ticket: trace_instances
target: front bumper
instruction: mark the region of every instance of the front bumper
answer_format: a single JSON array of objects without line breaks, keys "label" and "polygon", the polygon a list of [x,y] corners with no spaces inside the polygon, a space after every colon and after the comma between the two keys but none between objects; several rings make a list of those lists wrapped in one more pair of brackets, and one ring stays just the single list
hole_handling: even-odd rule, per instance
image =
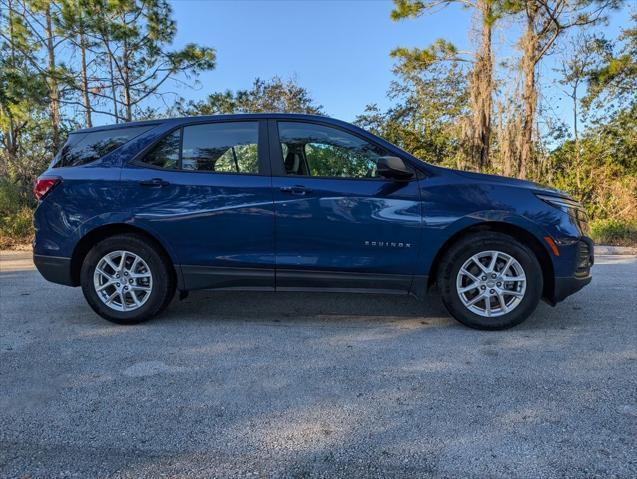
[{"label": "front bumper", "polygon": [[550,304],[554,305],[568,297],[581,289],[592,281],[591,269],[594,262],[594,246],[592,241],[588,238],[582,238],[576,243],[573,256],[574,263],[571,267],[573,272],[570,276],[555,276],[552,293],[547,299]]},{"label": "front bumper", "polygon": [[73,282],[71,268],[71,258],[50,256],[34,254],[33,257],[33,261],[37,269],[44,278],[51,282],[71,286],[78,286]]},{"label": "front bumper", "polygon": [[592,281],[592,276],[591,275],[582,278],[578,277],[567,277],[555,278],[555,281],[553,297],[551,303],[556,304],[581,289]]}]

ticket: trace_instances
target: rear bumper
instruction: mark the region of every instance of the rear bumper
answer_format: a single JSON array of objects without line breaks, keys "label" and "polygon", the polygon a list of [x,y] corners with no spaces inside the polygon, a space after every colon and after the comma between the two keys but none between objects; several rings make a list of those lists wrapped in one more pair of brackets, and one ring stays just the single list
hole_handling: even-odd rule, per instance
[{"label": "rear bumper", "polygon": [[33,261],[37,269],[45,279],[51,282],[71,286],[78,286],[72,281],[71,266],[71,258],[50,256],[33,254]]}]

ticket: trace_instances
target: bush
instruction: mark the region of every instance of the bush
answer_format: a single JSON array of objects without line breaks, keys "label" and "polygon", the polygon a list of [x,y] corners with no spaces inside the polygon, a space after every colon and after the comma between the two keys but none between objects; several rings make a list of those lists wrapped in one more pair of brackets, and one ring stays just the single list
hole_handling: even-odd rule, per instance
[{"label": "bush", "polygon": [[6,248],[22,244],[27,243],[31,240],[33,235],[32,210],[27,207],[23,207],[15,213],[10,215],[0,217],[0,248]]},{"label": "bush", "polygon": [[23,205],[21,199],[21,191],[18,185],[4,178],[0,178],[0,218],[17,214]]},{"label": "bush", "polygon": [[596,244],[601,244],[619,246],[637,246],[637,221],[620,221],[613,219],[606,219],[604,220],[595,220],[591,222],[591,235]]}]

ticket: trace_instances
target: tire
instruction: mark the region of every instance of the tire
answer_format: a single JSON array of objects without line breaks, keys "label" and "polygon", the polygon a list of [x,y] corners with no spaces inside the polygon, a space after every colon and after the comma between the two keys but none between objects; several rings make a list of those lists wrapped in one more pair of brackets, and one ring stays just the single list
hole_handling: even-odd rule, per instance
[{"label": "tire", "polygon": [[[106,238],[95,245],[86,256],[81,267],[80,280],[83,293],[88,303],[97,314],[109,321],[119,324],[136,324],[147,320],[157,315],[168,306],[174,295],[176,287],[169,260],[145,238],[134,234],[123,234]],[[124,267],[120,269],[122,257],[125,263]],[[114,298],[109,302],[107,298]]]},{"label": "tire", "polygon": [[[469,327],[484,330],[504,330],[520,324],[534,312],[542,295],[543,285],[543,276],[541,267],[535,255],[528,247],[509,235],[493,232],[484,232],[470,235],[455,243],[444,256],[440,265],[437,281],[440,289],[443,303],[451,315],[460,322]],[[487,273],[473,259],[479,260],[487,272],[494,256],[496,260],[493,272]],[[508,265],[506,272],[501,270]],[[505,281],[514,278],[518,281]]]}]

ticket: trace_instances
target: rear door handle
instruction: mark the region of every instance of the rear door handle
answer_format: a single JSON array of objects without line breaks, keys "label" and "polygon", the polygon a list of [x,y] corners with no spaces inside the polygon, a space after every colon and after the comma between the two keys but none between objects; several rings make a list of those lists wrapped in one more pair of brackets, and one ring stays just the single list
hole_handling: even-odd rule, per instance
[{"label": "rear door handle", "polygon": [[295,185],[293,186],[284,186],[280,187],[280,191],[285,193],[289,193],[295,195],[302,196],[313,191],[309,188],[307,188],[302,185]]},{"label": "rear door handle", "polygon": [[160,178],[152,178],[154,179],[140,181],[139,184],[143,186],[156,187],[161,187],[169,185],[169,182],[166,181]]}]

